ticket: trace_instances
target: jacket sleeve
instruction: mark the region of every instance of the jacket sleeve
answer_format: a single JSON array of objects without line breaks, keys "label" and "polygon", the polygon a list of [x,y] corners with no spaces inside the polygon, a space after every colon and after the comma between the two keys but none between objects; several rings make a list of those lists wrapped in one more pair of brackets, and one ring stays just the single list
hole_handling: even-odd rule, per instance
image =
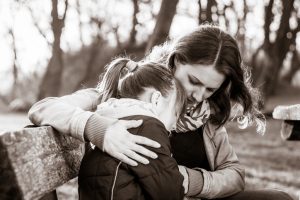
[{"label": "jacket sleeve", "polygon": [[[34,104],[28,112],[28,116],[31,122],[36,125],[47,125],[51,126],[63,134],[70,135],[84,142],[84,134],[85,126],[88,120],[92,115],[97,115],[90,111],[94,111],[99,103],[100,99],[98,98],[100,97],[99,92],[95,89],[89,88],[91,89],[86,89],[80,90],[72,94],[60,97],[49,97],[42,100]],[[111,123],[113,123],[111,119],[104,117],[98,116],[99,122],[103,133],[106,129]]]},{"label": "jacket sleeve", "polygon": [[[209,156],[214,157],[214,163],[215,165],[213,171],[208,171],[204,169],[198,168],[191,169],[187,169],[189,176],[189,190],[187,194],[189,196],[199,197],[211,199],[212,198],[220,198],[229,196],[244,190],[245,184],[245,170],[240,164],[236,155],[232,147],[229,142],[227,133],[225,128],[223,127],[214,131],[216,131],[211,141],[212,142],[211,149],[207,149]],[[199,185],[199,180],[201,178],[203,179],[203,183]]]},{"label": "jacket sleeve", "polygon": [[169,137],[168,139],[168,133],[162,124],[156,123],[157,124],[149,123],[146,119],[139,131],[139,135],[155,140],[161,144],[161,148],[156,149],[146,147],[150,150],[158,154],[158,158],[149,161],[151,162],[147,165],[140,164],[135,167],[130,167],[130,169],[137,178],[147,200],[148,199],[164,199],[162,200],[172,199],[173,200],[178,199],[182,200],[184,196],[183,180],[183,176],[180,174],[177,163],[174,158],[171,157]]}]

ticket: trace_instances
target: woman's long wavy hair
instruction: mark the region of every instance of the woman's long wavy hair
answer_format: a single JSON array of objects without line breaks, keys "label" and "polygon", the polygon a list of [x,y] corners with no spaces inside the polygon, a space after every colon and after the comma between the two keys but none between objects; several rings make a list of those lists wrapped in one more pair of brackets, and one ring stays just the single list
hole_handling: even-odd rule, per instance
[{"label": "woman's long wavy hair", "polygon": [[257,128],[257,132],[261,133],[265,133],[265,118],[258,109],[258,105],[260,98],[259,91],[251,86],[251,74],[245,65],[243,65],[238,45],[235,39],[227,33],[221,30],[218,26],[206,24],[201,26],[193,32],[182,37],[180,39],[168,42],[160,46],[154,47],[146,59],[166,64],[174,73],[176,71],[175,58],[179,63],[186,64],[192,64],[214,65],[217,71],[225,75],[225,80],[218,90],[210,97],[208,99],[213,113],[210,118],[210,122],[220,127],[226,123],[232,114],[231,111],[237,112],[233,108],[242,108],[241,116],[237,119],[241,128],[246,127],[256,121]]}]

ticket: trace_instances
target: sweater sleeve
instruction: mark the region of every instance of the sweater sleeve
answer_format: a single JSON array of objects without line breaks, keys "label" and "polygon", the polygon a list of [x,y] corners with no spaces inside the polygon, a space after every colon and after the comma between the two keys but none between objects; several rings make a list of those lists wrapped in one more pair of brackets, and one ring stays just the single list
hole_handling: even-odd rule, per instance
[{"label": "sweater sleeve", "polygon": [[[50,125],[61,133],[63,134],[70,135],[85,142],[84,137],[85,131],[88,133],[95,130],[90,127],[94,124],[99,124],[97,134],[104,135],[107,127],[116,121],[112,119],[105,117],[98,116],[93,118],[93,120],[89,120],[90,117],[96,115],[90,111],[94,111],[99,103],[100,99],[100,96],[97,90],[92,88],[88,89],[80,90],[72,94],[60,97],[49,97],[42,100],[34,104],[28,112],[28,116],[31,122],[36,125]],[[89,123],[89,128],[86,128],[87,123]]]},{"label": "sweater sleeve", "polygon": [[148,148],[158,154],[158,158],[150,161],[148,165],[139,164],[138,166],[129,168],[137,178],[138,176],[138,181],[144,192],[146,199],[165,199],[163,200],[172,199],[178,199],[182,200],[184,196],[183,180],[183,176],[180,174],[177,163],[174,158],[171,157],[170,144],[167,131],[164,126],[160,123],[149,123],[146,119],[144,122],[138,133],[139,135],[155,140],[161,144],[161,148],[156,149],[154,148]]}]

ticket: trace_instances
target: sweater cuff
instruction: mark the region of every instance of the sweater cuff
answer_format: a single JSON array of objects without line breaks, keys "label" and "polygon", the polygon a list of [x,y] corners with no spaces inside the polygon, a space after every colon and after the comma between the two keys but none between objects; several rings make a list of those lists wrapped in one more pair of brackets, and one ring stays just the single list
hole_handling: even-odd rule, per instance
[{"label": "sweater cuff", "polygon": [[188,191],[186,195],[189,196],[195,196],[201,193],[201,192],[203,188],[204,182],[204,178],[202,172],[200,171],[188,168],[186,168],[189,178],[188,177],[189,182],[189,186]]},{"label": "sweater cuff", "polygon": [[95,145],[100,149],[103,150],[103,142],[105,134],[106,131],[109,126],[117,122],[119,120],[105,117],[103,117],[97,114],[93,114],[88,120],[86,126],[85,125],[84,136],[85,140],[90,142]]}]

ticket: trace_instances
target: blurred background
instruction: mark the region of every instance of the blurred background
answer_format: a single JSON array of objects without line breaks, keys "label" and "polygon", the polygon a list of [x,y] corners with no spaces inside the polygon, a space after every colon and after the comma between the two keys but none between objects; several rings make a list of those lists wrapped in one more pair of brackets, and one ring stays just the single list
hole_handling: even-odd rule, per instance
[{"label": "blurred background", "polygon": [[[253,75],[253,84],[260,89],[264,101],[263,110],[267,117],[267,133],[263,136],[255,134],[255,127],[243,130],[237,129],[234,121],[227,124],[230,139],[247,171],[247,188],[270,188],[283,190],[291,194],[296,198],[300,190],[300,142],[284,141],[279,137],[280,122],[271,118],[271,112],[276,105],[288,105],[300,103],[300,0],[0,0],[0,131],[14,130],[20,128],[29,123],[26,114],[31,105],[40,99],[50,96],[59,96],[71,93],[79,89],[96,86],[105,65],[115,57],[121,55],[126,55],[135,60],[141,59],[150,48],[171,38],[175,38],[190,32],[201,23],[215,23],[234,36],[238,41],[244,62],[251,70]],[[76,180],[62,187],[60,194],[63,199],[76,198]]]}]

